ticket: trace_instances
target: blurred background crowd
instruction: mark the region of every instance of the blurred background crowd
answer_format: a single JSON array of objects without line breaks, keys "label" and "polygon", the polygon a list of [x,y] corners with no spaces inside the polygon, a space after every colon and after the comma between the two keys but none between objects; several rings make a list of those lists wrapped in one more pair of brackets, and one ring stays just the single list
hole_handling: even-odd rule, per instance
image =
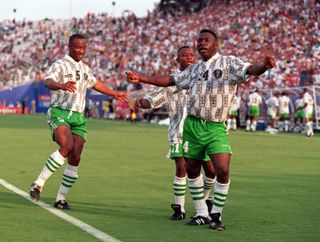
[{"label": "blurred background crowd", "polygon": [[[246,61],[253,62],[258,61],[267,54],[273,55],[277,61],[277,67],[266,73],[254,82],[239,86],[239,93],[252,89],[276,89],[304,86],[320,85],[320,0],[250,0],[246,1],[232,0],[161,0],[155,9],[145,17],[139,19],[133,12],[124,11],[121,17],[113,17],[105,13],[95,14],[89,13],[82,18],[62,19],[45,19],[38,21],[24,21],[8,20],[0,22],[0,90],[11,88],[30,82],[43,80],[45,72],[54,61],[67,53],[68,37],[76,31],[85,34],[88,38],[87,52],[84,62],[92,68],[95,76],[107,86],[116,90],[127,90],[133,98],[141,96],[151,89],[149,85],[133,84],[127,84],[124,73],[127,69],[137,71],[147,74],[167,74],[178,68],[175,60],[177,48],[183,45],[196,46],[197,33],[203,28],[209,28],[215,30],[219,37],[219,46],[221,54],[237,56]],[[104,104],[100,104],[106,111],[116,109],[114,100]],[[118,108],[128,110],[128,105]],[[94,108],[94,104],[88,101],[88,105]],[[129,116],[120,112],[120,116]]]},{"label": "blurred background crowd", "polygon": [[[266,54],[273,54],[277,60],[277,68],[261,78],[254,85],[259,88],[287,87],[320,84],[320,5],[319,1],[296,0],[284,1],[230,1],[175,1],[163,0],[153,12],[149,12],[148,16],[144,18],[138,18],[131,12],[124,12],[122,17],[114,18],[105,13],[97,14],[88,13],[86,17],[60,20],[21,21],[7,20],[0,23],[0,89],[16,86],[26,82],[43,79],[45,70],[50,66],[52,62],[66,53],[68,38],[74,32],[84,33],[89,39],[88,49],[85,61],[93,70],[98,79],[105,82],[107,86],[117,89],[125,89],[128,84],[124,80],[124,71],[130,69],[150,74],[165,74],[176,68],[175,58],[177,47],[187,44],[194,47],[199,30],[206,27],[216,31],[220,39],[220,53],[235,55],[247,61],[255,61]],[[130,90],[139,88],[139,86],[129,87]]]}]

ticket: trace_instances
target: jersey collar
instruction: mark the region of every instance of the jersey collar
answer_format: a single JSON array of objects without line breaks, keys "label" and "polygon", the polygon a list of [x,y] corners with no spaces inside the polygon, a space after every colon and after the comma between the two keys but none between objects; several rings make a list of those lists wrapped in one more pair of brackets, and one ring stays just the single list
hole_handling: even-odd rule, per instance
[{"label": "jersey collar", "polygon": [[69,55],[65,55],[65,57],[64,58],[69,61],[75,63],[82,63],[82,61],[77,62]]},{"label": "jersey collar", "polygon": [[205,63],[206,69],[210,67],[211,63],[213,62],[220,57],[220,54],[217,52],[216,54],[212,56],[209,60],[205,61],[203,61],[204,65]]}]

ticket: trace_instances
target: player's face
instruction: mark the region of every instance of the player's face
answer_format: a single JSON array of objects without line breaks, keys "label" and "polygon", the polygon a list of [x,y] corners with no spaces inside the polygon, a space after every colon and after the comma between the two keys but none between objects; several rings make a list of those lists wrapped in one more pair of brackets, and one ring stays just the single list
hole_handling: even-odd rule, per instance
[{"label": "player's face", "polygon": [[191,48],[182,48],[179,52],[178,54],[177,61],[179,65],[181,70],[183,70],[189,66],[190,64],[194,64],[196,60],[195,54]]},{"label": "player's face", "polygon": [[74,60],[78,62],[82,60],[85,54],[86,50],[86,43],[85,39],[78,39],[76,38],[72,40],[73,41],[69,43],[69,54]]},{"label": "player's face", "polygon": [[206,61],[212,57],[217,51],[217,41],[215,37],[210,33],[206,32],[202,32],[204,33],[199,34],[197,42],[197,48],[198,52],[201,56],[204,61]]}]

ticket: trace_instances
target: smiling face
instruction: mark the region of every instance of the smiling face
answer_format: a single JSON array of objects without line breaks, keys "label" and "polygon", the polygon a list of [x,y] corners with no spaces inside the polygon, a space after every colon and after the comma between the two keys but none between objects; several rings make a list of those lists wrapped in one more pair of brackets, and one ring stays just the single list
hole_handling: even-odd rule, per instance
[{"label": "smiling face", "polygon": [[197,42],[197,48],[198,52],[201,56],[204,61],[205,61],[209,60],[212,56],[216,54],[218,47],[217,39],[211,33],[207,32],[203,32],[199,34]]},{"label": "smiling face", "polygon": [[187,47],[186,48],[182,48],[178,53],[177,59],[176,60],[179,64],[180,70],[184,70],[186,68],[191,64],[194,64],[196,59],[194,51],[191,48]]},{"label": "smiling face", "polygon": [[86,40],[81,38],[73,38],[69,43],[69,55],[77,62],[81,61],[83,58],[85,54],[86,50]]}]

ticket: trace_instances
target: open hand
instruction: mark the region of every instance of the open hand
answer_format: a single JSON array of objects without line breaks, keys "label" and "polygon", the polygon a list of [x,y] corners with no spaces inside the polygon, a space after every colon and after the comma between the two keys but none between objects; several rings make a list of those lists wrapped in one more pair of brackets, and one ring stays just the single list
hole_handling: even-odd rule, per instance
[{"label": "open hand", "polygon": [[114,96],[117,100],[126,101],[128,100],[128,94],[124,92],[116,92]]},{"label": "open hand", "polygon": [[271,56],[266,56],[264,59],[264,64],[268,70],[269,69],[270,69],[276,66],[276,63],[273,57]]},{"label": "open hand", "polygon": [[76,90],[76,82],[74,81],[69,81],[65,83],[64,82],[62,89],[63,90],[71,92],[75,92]]},{"label": "open hand", "polygon": [[127,81],[133,83],[139,83],[139,78],[138,74],[130,71],[127,71],[126,73],[127,77]]}]

